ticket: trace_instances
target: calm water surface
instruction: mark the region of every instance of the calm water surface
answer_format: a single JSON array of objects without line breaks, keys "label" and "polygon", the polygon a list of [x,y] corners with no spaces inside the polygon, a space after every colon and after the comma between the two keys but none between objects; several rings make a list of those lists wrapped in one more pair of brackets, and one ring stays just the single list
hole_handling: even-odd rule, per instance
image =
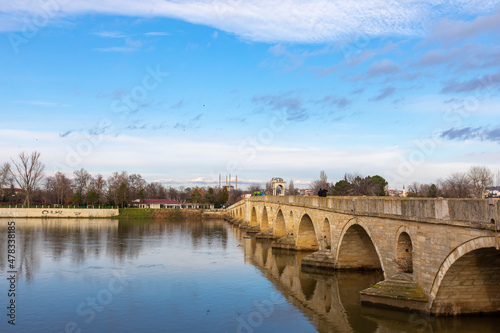
[{"label": "calm water surface", "polygon": [[326,274],[300,269],[300,259],[307,254],[272,249],[270,241],[262,241],[249,238],[237,228],[218,220],[193,221],[189,220],[172,222],[144,220],[125,221],[114,220],[16,219],[16,267],[18,274],[16,285],[16,326],[8,325],[7,309],[9,289],[7,251],[7,220],[0,220],[0,269],[2,278],[0,284],[1,332],[284,332],[499,332],[500,317],[431,318],[421,314],[359,306],[359,292],[383,278],[379,272],[365,273],[341,272]]}]

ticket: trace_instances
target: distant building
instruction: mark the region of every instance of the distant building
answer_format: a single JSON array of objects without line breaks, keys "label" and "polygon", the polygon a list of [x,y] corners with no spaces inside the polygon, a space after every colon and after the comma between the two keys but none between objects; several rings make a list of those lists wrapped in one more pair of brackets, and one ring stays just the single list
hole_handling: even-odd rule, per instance
[{"label": "distant building", "polygon": [[224,185],[223,188],[227,188],[225,189],[229,192],[235,189],[234,186],[230,185]]},{"label": "distant building", "polygon": [[487,197],[491,195],[493,197],[500,197],[500,186],[494,186],[486,188],[485,193],[485,194]]},{"label": "distant building", "polygon": [[314,195],[316,194],[312,191],[314,190],[308,189],[300,189],[298,190],[299,194],[299,195],[303,195],[308,196]]},{"label": "distant building", "polygon": [[405,189],[401,190],[400,190],[391,189],[387,190],[387,195],[391,197],[406,197],[408,192]]},{"label": "distant building", "polygon": [[175,200],[167,199],[142,199],[144,200],[137,199],[132,202],[132,206],[138,208],[164,209],[213,209],[214,205],[209,204],[191,203],[183,203]]}]

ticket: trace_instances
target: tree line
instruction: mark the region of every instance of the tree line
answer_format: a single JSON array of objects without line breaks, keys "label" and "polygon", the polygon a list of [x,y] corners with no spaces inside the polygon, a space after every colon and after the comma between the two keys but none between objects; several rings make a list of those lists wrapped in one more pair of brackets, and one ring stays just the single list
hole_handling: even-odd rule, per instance
[{"label": "tree line", "polygon": [[[229,191],[224,187],[220,189],[216,187],[166,187],[156,182],[148,182],[139,174],[129,174],[125,171],[113,172],[111,176],[106,178],[100,174],[93,175],[83,168],[73,172],[71,179],[61,172],[56,172],[54,176],[44,176],[45,165],[41,161],[39,152],[26,153],[22,152],[15,159],[11,159],[11,163],[6,162],[0,168],[0,200],[5,204],[26,204],[92,205],[127,206],[135,199],[168,199],[185,202],[212,204],[218,207],[235,203],[245,194],[263,190],[260,184],[251,184],[246,191],[235,189]],[[466,172],[456,172],[431,184],[412,183],[407,187],[409,197],[481,198],[485,196],[486,188],[493,185],[494,178],[492,171],[483,166],[473,166]],[[354,173],[346,173],[343,178],[335,182],[329,182],[325,171],[321,171],[319,179],[312,181],[309,189],[316,195],[320,189],[327,190],[327,195],[342,196],[387,196],[387,181],[379,175],[364,176]],[[298,194],[291,179],[285,194],[290,195]],[[272,194],[272,185],[269,181],[265,186],[266,194]],[[15,187],[22,189],[22,196],[16,192]]]},{"label": "tree line", "polygon": [[[492,171],[484,166],[471,166],[467,172],[457,172],[450,174],[446,179],[438,179],[435,183],[423,184],[416,182],[411,183],[407,188],[407,197],[427,197],[434,198],[438,197],[449,198],[485,198],[487,188],[493,186],[494,178]],[[315,194],[321,189],[328,189],[328,195],[341,196],[385,196],[389,194],[386,191],[388,183],[384,178],[378,175],[372,176],[364,176],[354,173],[346,173],[343,179],[336,182],[328,182],[328,178],[325,171],[321,171],[319,179],[313,181],[309,187]]]},{"label": "tree line", "polygon": [[356,173],[346,173],[343,179],[339,180],[336,182],[328,182],[328,178],[325,171],[321,171],[319,179],[312,181],[310,188],[315,195],[320,189],[327,190],[327,195],[340,196],[383,196],[387,195],[386,191],[387,181],[382,177],[378,175],[370,176],[362,176]]},{"label": "tree line", "polygon": [[[5,204],[23,204],[27,205],[42,204],[75,205],[81,206],[86,205],[127,206],[135,199],[168,199],[185,202],[212,204],[216,207],[220,207],[228,202],[230,196],[235,203],[237,194],[233,191],[229,194],[226,188],[221,189],[209,187],[166,187],[156,182],[148,182],[139,174],[129,174],[125,171],[113,172],[111,176],[106,178],[100,174],[93,175],[83,168],[73,172],[71,179],[62,172],[56,172],[54,176],[44,176],[45,165],[41,161],[39,151],[28,154],[23,152],[18,155],[17,159],[11,159],[11,163],[5,162],[0,169],[0,200]],[[16,187],[22,189],[22,195],[16,194]]]}]

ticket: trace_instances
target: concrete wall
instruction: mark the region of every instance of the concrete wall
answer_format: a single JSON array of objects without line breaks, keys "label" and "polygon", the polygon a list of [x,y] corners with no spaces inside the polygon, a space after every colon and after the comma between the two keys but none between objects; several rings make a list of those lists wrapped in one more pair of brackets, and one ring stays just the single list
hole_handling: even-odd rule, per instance
[{"label": "concrete wall", "polygon": [[0,218],[12,218],[16,217],[23,218],[33,218],[48,217],[52,218],[56,217],[63,218],[107,218],[119,215],[119,209],[79,209],[57,208],[0,208]]}]

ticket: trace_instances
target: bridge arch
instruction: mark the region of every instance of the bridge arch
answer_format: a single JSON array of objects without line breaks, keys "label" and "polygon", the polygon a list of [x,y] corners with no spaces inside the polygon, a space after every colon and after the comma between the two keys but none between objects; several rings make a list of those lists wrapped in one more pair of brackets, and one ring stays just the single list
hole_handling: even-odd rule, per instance
[{"label": "bridge arch", "polygon": [[261,231],[265,231],[269,229],[270,228],[269,223],[268,215],[266,206],[264,206],[263,209],[261,221],[260,227]]},{"label": "bridge arch", "polygon": [[304,214],[301,219],[298,228],[296,248],[298,250],[304,250],[317,251],[319,246],[315,229],[312,219],[306,214]]},{"label": "bridge arch", "polygon": [[254,226],[258,225],[257,216],[256,208],[254,206],[251,211],[250,224],[250,226]]},{"label": "bridge arch", "polygon": [[357,218],[351,218],[344,227],[341,233],[338,244],[336,256],[337,260],[336,267],[338,269],[364,269],[373,270],[382,269],[384,272],[384,279],[385,277],[385,271],[379,251],[373,242],[368,228]]},{"label": "bridge arch", "polygon": [[398,230],[396,234],[395,242],[396,256],[396,261],[398,272],[413,273],[413,246],[411,238],[409,229],[405,226],[401,226]]},{"label": "bridge arch", "polygon": [[273,226],[273,235],[275,238],[279,238],[287,236],[287,230],[285,221],[283,213],[281,209],[279,209],[276,216],[276,219]]},{"label": "bridge arch", "polygon": [[500,284],[497,279],[500,274],[500,251],[495,249],[495,237],[479,237],[464,243],[453,250],[442,263],[432,285],[430,295],[432,300],[430,312],[435,315],[454,315],[472,313],[500,313]]}]

